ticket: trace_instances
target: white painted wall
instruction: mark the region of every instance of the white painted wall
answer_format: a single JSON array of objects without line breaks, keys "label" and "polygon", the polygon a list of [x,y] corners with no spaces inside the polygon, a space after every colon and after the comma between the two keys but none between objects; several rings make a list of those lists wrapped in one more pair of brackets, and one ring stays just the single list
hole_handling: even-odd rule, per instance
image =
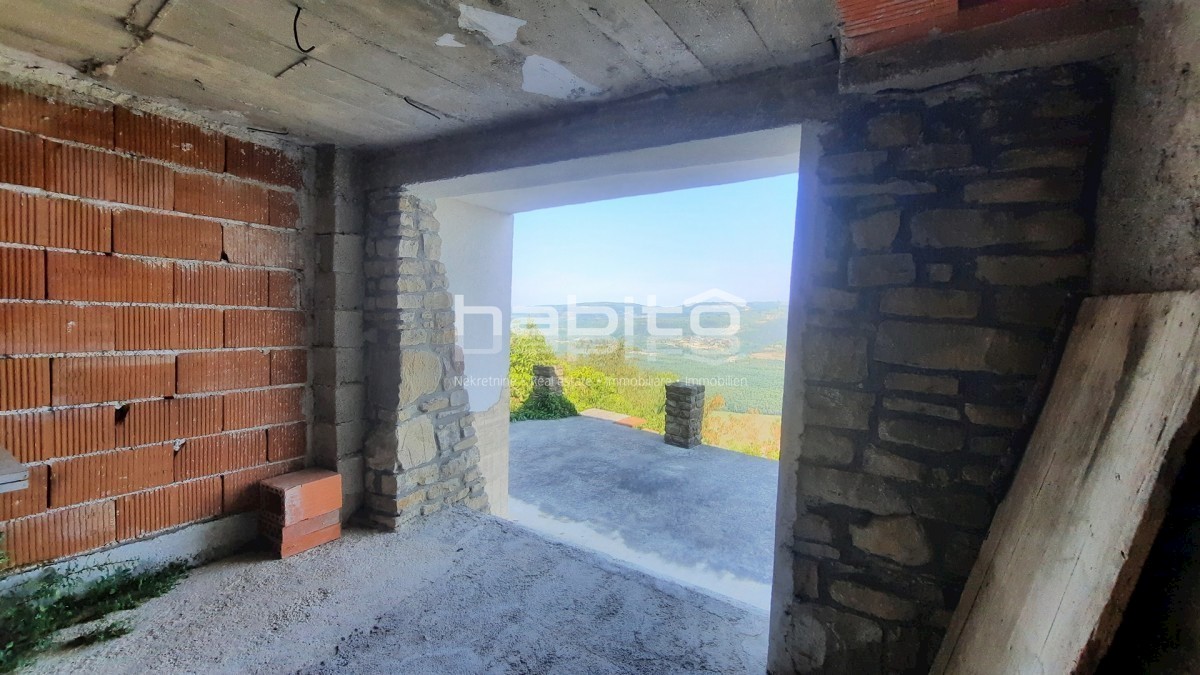
[{"label": "white painted wall", "polygon": [[[479,439],[480,469],[485,479],[492,514],[508,516],[509,443],[508,436],[509,404],[506,380],[508,374],[512,284],[513,216],[456,199],[437,199],[435,215],[441,225],[442,261],[445,265],[449,292],[461,298],[466,311],[459,313],[463,328],[458,334],[464,353],[465,387],[468,392],[471,408],[476,415],[475,429]],[[474,312],[472,308],[494,308],[491,314]]]},{"label": "white painted wall", "polygon": [[[462,316],[463,328],[460,338],[464,350],[466,385],[473,412],[485,411],[499,402],[509,365],[509,327],[512,286],[513,215],[469,204],[457,199],[438,199],[435,215],[441,226],[442,260],[446,267],[448,289],[452,294],[463,297],[463,303],[469,308],[495,307],[500,313],[498,325],[495,317],[469,311]],[[477,353],[488,349],[494,353]]]}]

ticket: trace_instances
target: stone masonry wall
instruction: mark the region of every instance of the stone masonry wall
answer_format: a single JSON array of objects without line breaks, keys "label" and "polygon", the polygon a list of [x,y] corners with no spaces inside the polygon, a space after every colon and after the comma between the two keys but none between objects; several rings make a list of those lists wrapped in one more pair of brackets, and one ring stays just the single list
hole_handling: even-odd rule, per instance
[{"label": "stone masonry wall", "polygon": [[398,189],[379,190],[368,196],[369,211],[365,245],[366,301],[364,307],[364,341],[367,351],[367,389],[369,433],[364,454],[368,468],[366,514],[372,523],[390,529],[451,504],[461,504],[484,511],[489,505],[479,465],[480,457],[466,390],[462,386],[463,363],[456,355],[453,304],[442,263],[439,225],[428,205]]},{"label": "stone masonry wall", "polygon": [[794,602],[786,612],[784,632],[792,669],[801,672],[874,673],[927,672],[998,503],[1002,499],[1041,400],[1039,381],[1052,372],[1059,345],[1057,326],[1086,287],[1097,177],[1109,106],[1105,75],[1081,66],[972,79],[919,94],[888,94],[857,103],[822,137],[823,155],[818,171],[829,212],[812,284],[804,335],[805,407],[794,545]]}]

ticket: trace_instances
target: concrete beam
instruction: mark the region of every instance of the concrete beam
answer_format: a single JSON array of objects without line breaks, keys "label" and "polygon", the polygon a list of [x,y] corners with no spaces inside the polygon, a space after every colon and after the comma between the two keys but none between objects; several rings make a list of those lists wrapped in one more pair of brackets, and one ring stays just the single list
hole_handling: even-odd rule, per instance
[{"label": "concrete beam", "polygon": [[836,118],[842,104],[836,92],[837,63],[830,61],[820,65],[768,71],[726,82],[640,96],[593,106],[585,111],[452,136],[425,143],[384,149],[367,156],[364,166],[369,188],[420,183],[694,141]]}]

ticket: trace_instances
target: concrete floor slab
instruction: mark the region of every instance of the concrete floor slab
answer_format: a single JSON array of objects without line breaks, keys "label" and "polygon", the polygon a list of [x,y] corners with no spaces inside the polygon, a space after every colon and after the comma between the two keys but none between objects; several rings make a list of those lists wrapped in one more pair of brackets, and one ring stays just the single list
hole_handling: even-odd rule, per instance
[{"label": "concrete floor slab", "polygon": [[559,540],[605,553],[652,574],[739,601],[765,611],[769,610],[778,462],[708,446],[684,449],[666,445],[661,436],[585,416],[560,420],[517,422],[510,426],[510,517],[517,522]]},{"label": "concrete floor slab", "polygon": [[764,673],[768,623],[764,615],[631,570],[597,554],[556,543],[499,518],[457,509],[443,512],[394,534],[351,530],[338,542],[281,561],[250,553],[196,569],[174,592],[119,615],[132,621],[133,632],[114,641],[42,657],[31,673],[242,673],[249,672],[376,673],[672,673],[687,672]]}]

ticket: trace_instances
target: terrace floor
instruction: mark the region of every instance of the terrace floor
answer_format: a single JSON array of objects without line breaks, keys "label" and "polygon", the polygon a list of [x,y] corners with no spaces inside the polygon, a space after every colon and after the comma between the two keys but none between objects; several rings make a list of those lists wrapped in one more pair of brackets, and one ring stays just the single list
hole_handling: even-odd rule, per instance
[{"label": "terrace floor", "polygon": [[778,462],[709,446],[682,449],[665,444],[661,436],[586,416],[559,420],[516,422],[510,426],[510,519],[554,539],[610,555],[642,571],[768,611],[772,570]]}]

